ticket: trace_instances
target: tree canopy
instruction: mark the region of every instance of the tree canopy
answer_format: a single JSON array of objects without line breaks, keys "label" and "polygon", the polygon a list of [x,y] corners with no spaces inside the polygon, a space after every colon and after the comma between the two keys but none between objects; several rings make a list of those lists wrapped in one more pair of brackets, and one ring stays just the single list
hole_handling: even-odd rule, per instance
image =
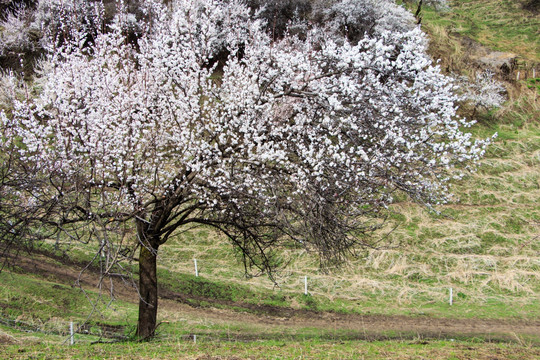
[{"label": "tree canopy", "polygon": [[[374,17],[375,30],[351,39],[342,19],[317,25],[309,22],[292,23],[281,39],[269,34],[267,25],[240,1],[178,0],[167,2],[145,0],[135,40],[128,30],[135,20],[121,8],[107,27],[93,27],[91,38],[86,27],[76,27],[48,48],[37,95],[13,99],[11,111],[0,113],[3,149],[15,147],[20,160],[34,166],[47,183],[26,193],[29,208],[48,200],[48,226],[73,238],[98,238],[101,251],[139,247],[139,291],[141,295],[138,336],[151,337],[157,323],[157,251],[176,231],[192,224],[206,224],[223,232],[242,253],[247,264],[267,269],[274,265],[270,251],[281,244],[293,242],[316,251],[327,261],[339,260],[356,246],[373,246],[369,235],[397,193],[429,206],[447,200],[449,179],[460,176],[467,164],[481,157],[486,141],[471,141],[471,135],[461,131],[472,123],[456,116],[454,85],[425,54],[426,38],[417,27],[394,23],[410,17],[391,17],[401,9],[389,2],[395,11],[380,12],[370,1],[360,2]],[[353,5],[346,0],[337,3],[331,11],[338,12]],[[365,14],[355,5],[356,23]],[[125,238],[133,230],[133,240]]]}]

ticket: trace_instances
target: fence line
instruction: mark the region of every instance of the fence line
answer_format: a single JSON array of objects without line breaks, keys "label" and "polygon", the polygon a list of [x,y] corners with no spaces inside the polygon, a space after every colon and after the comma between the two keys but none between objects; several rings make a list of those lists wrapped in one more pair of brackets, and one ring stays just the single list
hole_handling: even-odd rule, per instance
[{"label": "fence line", "polygon": [[62,326],[66,330],[52,329],[48,329],[15,319],[11,319],[0,317],[0,324],[16,330],[28,333],[39,333],[49,335],[67,336],[66,340],[72,345],[75,343],[75,334],[93,336],[103,338],[119,340],[125,340],[129,338],[125,335],[121,335],[117,333],[104,331],[96,332],[92,332],[89,325],[85,324],[77,326],[77,324],[72,321]]}]

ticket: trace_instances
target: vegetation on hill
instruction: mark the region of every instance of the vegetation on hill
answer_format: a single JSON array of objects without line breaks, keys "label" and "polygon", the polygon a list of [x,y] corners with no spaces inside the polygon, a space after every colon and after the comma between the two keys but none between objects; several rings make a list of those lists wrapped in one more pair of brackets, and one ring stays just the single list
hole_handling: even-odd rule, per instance
[{"label": "vegetation on hill", "polygon": [[509,52],[517,55],[523,63],[531,66],[540,62],[540,41],[538,30],[540,23],[540,13],[537,8],[526,5],[533,2],[523,1],[505,1],[487,0],[477,1],[455,0],[450,2],[451,10],[441,12],[431,8],[425,8],[422,19],[426,29],[444,28],[454,39],[469,38],[485,46],[494,51]]},{"label": "vegetation on hill", "polygon": [[[456,1],[444,12],[423,6],[422,27],[429,33],[431,54],[440,60],[443,71],[473,77],[488,66],[477,59],[494,51],[513,53],[516,61],[508,74],[492,66],[496,79],[503,82],[508,100],[501,108],[476,111],[471,107],[462,106],[462,115],[477,115],[479,122],[472,128],[476,138],[484,138],[498,134],[474,174],[453,183],[451,190],[455,195],[449,204],[431,210],[400,199],[390,206],[388,214],[399,227],[382,229],[376,236],[385,236],[392,247],[359,251],[344,268],[321,271],[316,257],[309,252],[293,249],[279,253],[280,261],[288,266],[276,276],[278,287],[266,277],[245,277],[245,270],[238,262],[240,254],[232,250],[228,240],[208,227],[194,228],[175,237],[160,249],[161,310],[158,335],[159,353],[152,344],[127,343],[65,349],[64,345],[49,345],[67,340],[69,321],[90,324],[75,335],[78,344],[133,334],[136,312],[132,293],[120,291],[119,299],[110,304],[106,296],[110,284],[102,284],[101,293],[92,286],[99,280],[89,268],[80,278],[86,293],[69,286],[77,280],[78,269],[91,260],[92,249],[88,245],[70,244],[71,263],[61,257],[67,244],[53,242],[42,245],[44,255],[30,256],[16,268],[0,273],[0,343],[0,353],[12,358],[41,357],[48,351],[73,357],[106,356],[145,358],[176,356],[179,351],[191,357],[212,356],[250,358],[296,357],[323,358],[333,355],[340,358],[423,357],[439,359],[468,357],[486,359],[496,353],[502,358],[539,358],[537,336],[516,333],[513,339],[488,333],[449,337],[442,341],[432,334],[408,334],[394,330],[375,334],[378,341],[358,344],[360,330],[334,330],[329,321],[324,329],[302,324],[294,328],[273,324],[269,331],[266,323],[277,317],[293,319],[304,311],[314,311],[306,316],[327,312],[338,314],[404,316],[420,319],[502,319],[509,324],[537,324],[540,317],[540,112],[533,70],[538,74],[539,48],[539,18],[533,2],[489,1]],[[237,322],[234,314],[245,314],[266,319],[249,325],[243,317]],[[219,313],[217,317],[204,317],[202,312],[189,312],[198,308]],[[105,326],[121,326],[120,331],[106,333]],[[114,285],[117,290],[131,281],[127,278]],[[195,277],[193,258],[198,260],[199,277]],[[66,268],[64,276],[53,270],[54,266]],[[304,295],[305,275],[308,282],[308,295]],[[501,343],[489,344],[492,335]],[[453,305],[449,304],[450,287],[453,295]]]}]

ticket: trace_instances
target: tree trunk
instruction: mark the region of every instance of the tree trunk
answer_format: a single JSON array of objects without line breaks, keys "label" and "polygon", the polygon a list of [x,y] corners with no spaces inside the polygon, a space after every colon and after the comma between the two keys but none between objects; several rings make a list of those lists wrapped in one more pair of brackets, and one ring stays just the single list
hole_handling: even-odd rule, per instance
[{"label": "tree trunk", "polygon": [[418,4],[418,6],[415,15],[414,15],[417,20],[417,24],[420,25],[422,20],[421,12],[422,8],[423,0],[420,0]]},{"label": "tree trunk", "polygon": [[157,276],[157,255],[158,245],[151,249],[147,245],[140,248],[139,261],[139,316],[136,336],[140,339],[147,339],[153,336],[156,328],[157,322],[158,297]]}]

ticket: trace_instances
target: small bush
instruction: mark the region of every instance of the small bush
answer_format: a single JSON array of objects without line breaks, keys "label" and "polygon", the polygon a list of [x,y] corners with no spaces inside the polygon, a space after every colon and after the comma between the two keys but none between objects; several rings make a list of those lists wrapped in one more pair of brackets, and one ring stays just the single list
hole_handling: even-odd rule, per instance
[{"label": "small bush", "polygon": [[316,11],[316,15],[325,25],[330,27],[336,32],[346,36],[351,43],[355,43],[367,36],[387,31],[394,32],[403,32],[408,31],[414,28],[414,19],[411,13],[404,8],[396,5],[393,1],[383,0],[364,0],[360,1],[352,0],[344,0],[336,2],[329,8],[324,4],[319,4],[319,8]]},{"label": "small bush", "polygon": [[259,17],[265,21],[268,33],[272,34],[274,39],[282,37],[285,33],[289,24],[294,21],[305,21],[309,16],[312,10],[311,1],[307,0],[294,0],[290,1],[282,0],[251,0],[247,3],[254,13],[259,12]]}]

